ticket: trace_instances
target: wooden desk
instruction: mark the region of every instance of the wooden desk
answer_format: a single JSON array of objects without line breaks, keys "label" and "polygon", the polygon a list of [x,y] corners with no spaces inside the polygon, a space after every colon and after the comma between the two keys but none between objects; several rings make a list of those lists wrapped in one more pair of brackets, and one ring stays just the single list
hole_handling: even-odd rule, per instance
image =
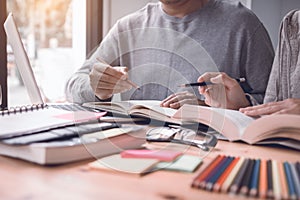
[{"label": "wooden desk", "polygon": [[74,200],[81,199],[124,199],[128,200],[139,199],[190,199],[235,199],[238,197],[225,194],[213,193],[206,191],[195,189],[190,187],[193,177],[201,171],[211,160],[215,155],[220,154],[239,156],[241,155],[253,158],[275,159],[279,161],[290,161],[294,162],[300,160],[298,151],[265,147],[252,146],[240,143],[232,143],[223,141],[219,141],[215,149],[205,158],[202,166],[194,174],[160,171],[140,177],[134,175],[120,174],[114,174],[106,172],[94,171],[87,170],[86,165],[93,160],[52,167],[45,167],[19,160],[0,156],[0,199],[10,200],[13,199],[31,200],[62,199],[70,199]]}]

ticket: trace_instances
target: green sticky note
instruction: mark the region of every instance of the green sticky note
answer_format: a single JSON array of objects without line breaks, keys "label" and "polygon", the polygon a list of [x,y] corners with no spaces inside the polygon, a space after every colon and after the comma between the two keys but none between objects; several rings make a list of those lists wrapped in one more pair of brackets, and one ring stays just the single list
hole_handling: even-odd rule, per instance
[{"label": "green sticky note", "polygon": [[190,173],[194,172],[197,168],[202,162],[202,159],[196,156],[188,155],[182,155],[184,156],[180,156],[179,158],[172,162],[162,162],[158,163],[155,167],[156,170],[168,170],[175,171],[190,172]]}]

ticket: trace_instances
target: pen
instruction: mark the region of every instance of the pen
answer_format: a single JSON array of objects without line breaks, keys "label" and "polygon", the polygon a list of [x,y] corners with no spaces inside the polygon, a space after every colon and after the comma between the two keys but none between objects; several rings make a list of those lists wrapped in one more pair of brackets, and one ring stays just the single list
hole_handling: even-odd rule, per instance
[{"label": "pen", "polygon": [[[191,83],[179,85],[178,87],[188,87],[201,86],[205,86],[215,84],[211,82],[198,82],[196,83]],[[247,80],[244,78],[243,78],[234,79],[238,82],[244,82]]]},{"label": "pen", "polygon": [[[127,79],[125,81],[135,88],[138,89],[140,89],[138,85],[132,82],[131,80]],[[111,67],[111,65],[110,65],[106,62],[100,58],[99,57],[95,58],[100,62],[101,62]]]}]

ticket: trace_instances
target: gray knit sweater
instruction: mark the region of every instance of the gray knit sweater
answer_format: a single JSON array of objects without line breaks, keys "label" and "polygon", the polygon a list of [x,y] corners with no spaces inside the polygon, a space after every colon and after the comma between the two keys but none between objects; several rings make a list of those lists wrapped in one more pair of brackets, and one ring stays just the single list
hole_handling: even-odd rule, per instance
[{"label": "gray knit sweater", "polygon": [[300,98],[300,10],[293,10],[286,15],[283,19],[281,25],[279,33],[279,41],[268,85],[264,102],[280,101],[289,98]]},{"label": "gray knit sweater", "polygon": [[[258,102],[262,103],[273,61],[274,51],[269,37],[263,25],[253,12],[236,2],[230,3],[220,0],[210,0],[206,6],[182,18],[170,16],[163,11],[161,3],[150,3],[143,8],[119,20],[113,27],[95,52],[69,80],[66,87],[66,94],[69,101],[80,103],[97,100],[90,85],[89,74],[98,57],[105,61],[113,66],[127,66],[129,70],[129,78],[142,88],[138,90],[131,90],[121,94],[121,100],[136,99],[152,99],[161,100],[176,92],[183,91],[177,86],[189,82],[196,82],[199,76],[205,72],[214,71],[225,72],[233,78],[244,77],[253,89],[251,94]],[[198,88],[186,88],[199,96]]]}]

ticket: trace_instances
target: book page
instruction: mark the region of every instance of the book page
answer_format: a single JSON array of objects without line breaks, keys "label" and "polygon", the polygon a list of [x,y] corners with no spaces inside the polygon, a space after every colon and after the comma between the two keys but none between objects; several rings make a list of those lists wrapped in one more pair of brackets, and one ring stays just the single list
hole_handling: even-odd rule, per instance
[{"label": "book page", "polygon": [[82,106],[94,109],[101,110],[123,114],[128,114],[128,110],[132,107],[132,104],[128,101],[120,101],[122,102],[114,101],[110,102],[92,102],[84,103]]},{"label": "book page", "polygon": [[218,108],[214,108],[205,106],[187,105],[183,105],[173,117],[186,121],[197,121],[209,126],[223,134],[225,137],[232,141],[236,140],[240,140],[245,128],[251,123],[254,119],[243,114],[238,111]]},{"label": "book page", "polygon": [[245,131],[245,135],[243,136],[244,140],[251,144],[256,142],[259,140],[267,139],[273,137],[271,133],[278,134],[279,136],[278,132],[281,132],[281,137],[298,140],[298,136],[294,134],[295,130],[298,130],[298,134],[300,131],[300,115],[284,114],[279,114],[277,115],[268,115],[257,119],[250,124]]},{"label": "book page", "polygon": [[227,110],[221,109],[213,109],[216,111],[220,113],[225,114],[226,119],[227,118],[234,123],[236,127],[237,127],[239,131],[240,138],[241,140],[241,137],[244,133],[244,131],[249,124],[255,120],[254,118],[247,116],[244,114],[238,111],[226,109]]}]

